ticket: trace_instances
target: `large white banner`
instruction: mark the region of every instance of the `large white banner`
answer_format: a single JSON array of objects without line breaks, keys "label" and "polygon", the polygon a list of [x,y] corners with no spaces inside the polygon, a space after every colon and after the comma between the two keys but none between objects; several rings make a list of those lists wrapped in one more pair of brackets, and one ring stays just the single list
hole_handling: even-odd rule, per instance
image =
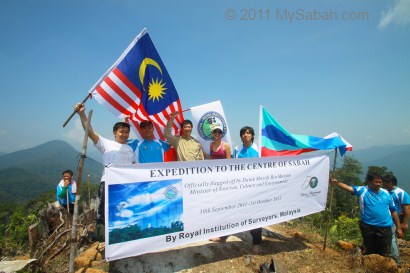
[{"label": "large white banner", "polygon": [[193,129],[198,133],[197,137],[203,148],[206,153],[210,154],[210,144],[213,140],[212,131],[215,126],[220,126],[223,132],[223,136],[222,140],[226,142],[230,145],[232,153],[233,152],[232,143],[227,121],[224,113],[222,105],[220,101],[216,101],[214,102],[190,108],[192,116],[192,121],[194,125]]},{"label": "large white banner", "polygon": [[106,260],[114,260],[170,248],[224,235],[228,235],[289,220],[325,210],[329,176],[329,159],[327,155],[305,156],[210,160],[186,162],[153,163],[129,165],[117,165],[106,168]]}]

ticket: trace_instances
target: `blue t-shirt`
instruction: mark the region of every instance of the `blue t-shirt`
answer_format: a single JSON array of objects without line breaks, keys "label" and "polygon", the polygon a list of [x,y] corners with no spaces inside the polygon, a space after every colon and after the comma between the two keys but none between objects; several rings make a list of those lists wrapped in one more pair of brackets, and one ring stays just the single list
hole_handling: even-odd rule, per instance
[{"label": "blue t-shirt", "polygon": [[[67,205],[67,195],[62,198],[59,197],[59,196],[63,190],[64,183],[63,179],[57,186],[56,197],[59,203],[59,204],[64,206]],[[68,192],[69,204],[73,204],[75,201],[76,196],[75,191],[75,189],[73,193],[73,182],[71,182],[67,187],[66,192]],[[75,188],[76,190],[76,185]]]},{"label": "blue t-shirt", "polygon": [[395,205],[396,210],[399,216],[401,222],[403,219],[403,215],[400,214],[403,212],[403,205],[410,205],[410,198],[409,194],[402,189],[398,187],[397,187],[391,191],[390,192],[391,195]]},{"label": "blue t-shirt", "polygon": [[161,140],[154,140],[150,141],[145,139],[142,142],[136,139],[131,142],[127,144],[129,144],[133,150],[135,155],[135,159],[137,163],[143,163],[164,162],[164,152],[168,151],[170,147],[168,143]]},{"label": "blue t-shirt", "polygon": [[391,213],[390,211],[396,211],[393,200],[387,190],[381,189],[376,193],[369,189],[368,186],[351,186],[354,190],[354,195],[358,196],[358,202],[360,210],[361,220],[366,224],[378,227],[391,227],[393,224]]},{"label": "blue t-shirt", "polygon": [[244,147],[243,145],[240,147],[235,147],[234,151],[233,158],[248,158],[259,157],[259,154],[257,145],[254,143],[249,147]]}]

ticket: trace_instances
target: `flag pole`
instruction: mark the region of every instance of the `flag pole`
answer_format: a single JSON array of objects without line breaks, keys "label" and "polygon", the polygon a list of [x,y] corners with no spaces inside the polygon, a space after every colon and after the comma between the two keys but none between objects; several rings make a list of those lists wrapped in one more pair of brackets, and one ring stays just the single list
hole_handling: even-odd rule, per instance
[{"label": "flag pole", "polygon": [[[187,109],[181,111],[178,113],[183,113],[191,110],[191,108],[187,108]],[[170,115],[171,114],[167,115],[164,115],[164,117],[169,117]],[[174,112],[170,114],[176,113]]]},{"label": "flag pole", "polygon": [[[64,123],[63,125],[63,129],[64,128],[75,114],[77,111],[74,110],[73,112]],[[86,102],[90,97],[91,99],[91,93],[89,93],[83,100],[81,103],[82,104]]]},{"label": "flag pole", "polygon": [[78,206],[78,202],[80,198],[80,192],[82,180],[82,176],[84,163],[86,157],[87,143],[88,139],[91,120],[93,109],[88,114],[88,120],[85,127],[85,132],[81,156],[79,163],[78,170],[78,174],[76,194],[74,206],[73,219],[71,233],[71,245],[70,252],[69,269],[69,273],[75,273],[74,263],[75,257],[75,253],[77,249],[77,229],[78,213],[79,209]]},{"label": "flag pole", "polygon": [[[327,238],[330,222],[331,215],[332,211],[333,193],[334,189],[333,184],[330,184],[330,191],[329,210],[329,216],[327,220],[325,234],[323,249],[324,252],[326,248]],[[335,152],[333,165],[333,169],[331,175],[332,176],[334,176],[336,168],[336,162],[337,152],[337,148],[335,148]]]}]

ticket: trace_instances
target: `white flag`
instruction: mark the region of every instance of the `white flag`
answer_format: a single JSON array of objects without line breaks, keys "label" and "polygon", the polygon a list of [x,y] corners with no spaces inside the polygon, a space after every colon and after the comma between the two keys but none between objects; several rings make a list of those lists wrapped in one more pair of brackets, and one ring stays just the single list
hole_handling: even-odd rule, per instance
[{"label": "white flag", "polygon": [[193,130],[196,130],[198,134],[198,138],[205,152],[209,154],[210,152],[210,144],[213,140],[212,135],[212,131],[214,127],[219,126],[221,127],[223,132],[223,136],[222,140],[226,142],[230,145],[232,152],[232,144],[227,122],[220,100],[214,102],[190,108],[191,110],[193,126],[194,126]]}]

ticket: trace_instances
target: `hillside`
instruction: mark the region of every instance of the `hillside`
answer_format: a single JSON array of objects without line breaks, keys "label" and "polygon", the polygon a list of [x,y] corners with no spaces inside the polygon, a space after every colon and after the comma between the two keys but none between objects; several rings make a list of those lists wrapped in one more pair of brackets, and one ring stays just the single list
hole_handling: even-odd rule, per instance
[{"label": "hillside", "polygon": [[398,180],[399,186],[409,192],[410,190],[410,162],[407,158],[410,152],[410,145],[388,145],[386,146],[377,146],[357,151],[353,150],[350,154],[360,161],[362,165],[364,174],[363,173],[363,178],[369,166],[384,166],[394,173]]},{"label": "hillside", "polygon": [[[24,201],[36,196],[42,192],[54,189],[56,184],[60,179],[62,170],[71,169],[75,172],[74,178],[78,178],[76,172],[78,165],[80,152],[64,141],[54,140],[32,148],[10,153],[0,153],[0,186],[2,190],[0,193],[0,204],[4,202],[20,201]],[[410,161],[405,159],[410,152],[410,145],[387,145],[348,152],[347,155],[351,155],[361,162],[363,169],[363,179],[368,167],[372,165],[379,166],[385,166],[390,170],[394,172],[398,179],[400,187],[410,192]],[[92,183],[99,183],[103,167],[100,162],[88,157],[85,161],[83,176],[83,181],[87,180],[87,174],[90,174]],[[96,149],[90,146],[86,154],[96,155]],[[29,193],[25,190],[25,195],[21,194],[23,189],[30,189]],[[338,167],[343,162],[338,157]]]},{"label": "hillside", "polygon": [[[2,190],[0,194],[0,204],[8,202],[19,202],[28,200],[43,192],[54,189],[61,178],[62,170],[71,169],[74,171],[74,178],[77,179],[77,170],[80,153],[67,143],[63,141],[54,140],[32,148],[10,153],[4,154],[0,156],[0,186]],[[85,161],[82,181],[87,181],[87,174],[89,174],[93,183],[99,182],[101,177],[103,165],[88,157]]]},{"label": "hillside", "polygon": [[[409,244],[405,241],[400,240],[402,268],[390,271],[385,269],[392,269],[384,258],[380,258],[369,256],[363,260],[361,255],[341,248],[333,244],[328,243],[325,251],[323,251],[323,238],[317,235],[314,231],[307,230],[303,232],[291,222],[264,227],[263,232],[262,252],[256,255],[251,252],[252,239],[248,231],[230,235],[226,243],[215,243],[207,241],[203,241],[157,252],[119,260],[108,263],[97,257],[95,261],[91,260],[98,255],[89,255],[97,251],[91,247],[80,254],[76,268],[84,267],[90,265],[88,269],[81,272],[113,272],[132,273],[136,272],[187,273],[202,273],[206,272],[221,273],[268,273],[267,267],[273,258],[277,273],[315,273],[319,272],[334,273],[394,272],[401,273],[408,272],[409,260]],[[68,267],[68,248],[45,266],[46,272],[57,273]],[[371,270],[379,267],[377,271]]]}]

